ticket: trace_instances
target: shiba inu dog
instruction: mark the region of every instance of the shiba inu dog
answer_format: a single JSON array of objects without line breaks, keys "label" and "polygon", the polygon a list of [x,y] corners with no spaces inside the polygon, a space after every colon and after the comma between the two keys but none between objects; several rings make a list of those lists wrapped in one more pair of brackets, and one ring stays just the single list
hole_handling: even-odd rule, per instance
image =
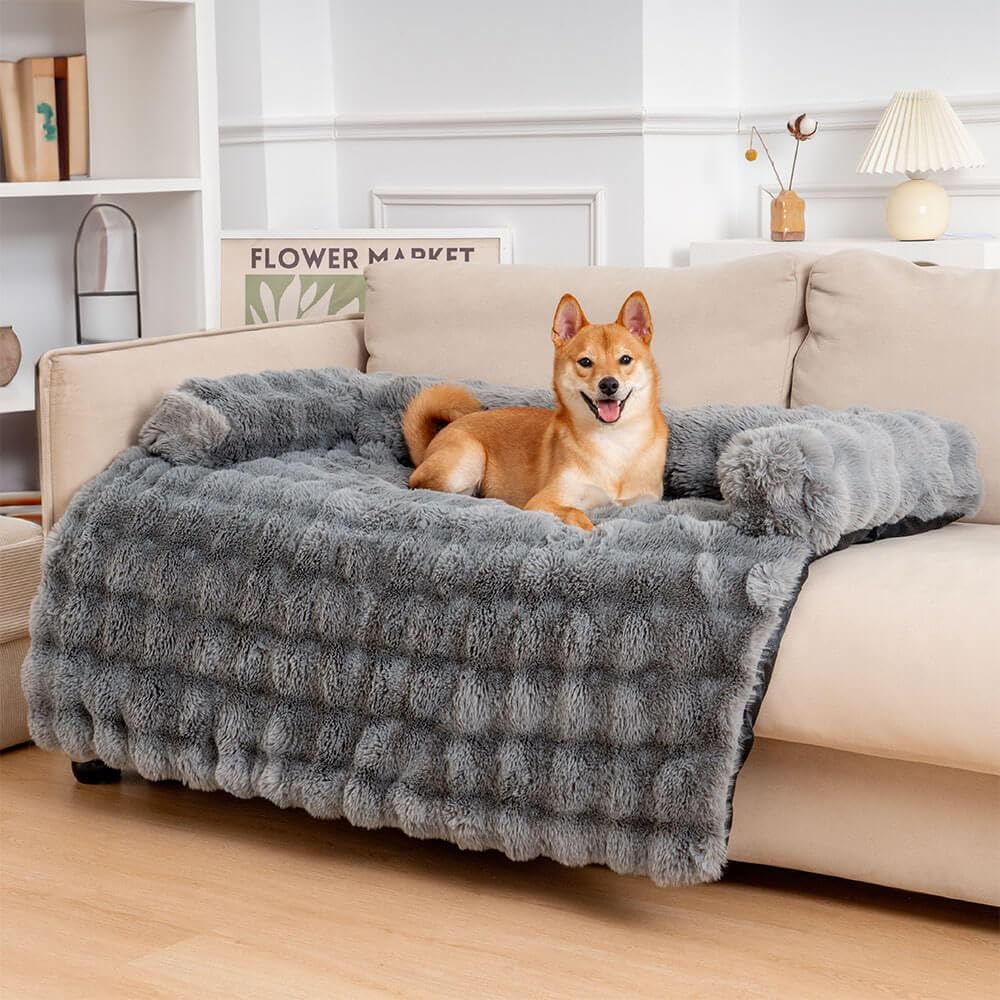
[{"label": "shiba inu dog", "polygon": [[649,346],[654,332],[648,303],[640,290],[627,297],[614,323],[590,324],[576,298],[565,293],[556,308],[551,335],[555,350],[553,377],[555,409],[516,407],[487,410],[463,386],[443,385],[425,388],[409,403],[402,420],[403,434],[416,467],[409,480],[410,487],[497,498],[524,509],[546,511],[585,531],[594,528],[585,511],[614,503],[622,505],[661,498],[669,429],[659,406],[659,374]]}]

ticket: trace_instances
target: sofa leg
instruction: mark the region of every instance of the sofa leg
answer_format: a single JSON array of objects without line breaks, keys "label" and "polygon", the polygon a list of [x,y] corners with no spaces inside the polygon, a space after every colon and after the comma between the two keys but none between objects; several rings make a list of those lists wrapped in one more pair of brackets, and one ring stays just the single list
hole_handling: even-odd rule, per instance
[{"label": "sofa leg", "polygon": [[122,772],[118,769],[109,766],[99,759],[84,762],[72,761],[72,771],[75,778],[79,783],[89,785],[112,784],[120,782]]}]

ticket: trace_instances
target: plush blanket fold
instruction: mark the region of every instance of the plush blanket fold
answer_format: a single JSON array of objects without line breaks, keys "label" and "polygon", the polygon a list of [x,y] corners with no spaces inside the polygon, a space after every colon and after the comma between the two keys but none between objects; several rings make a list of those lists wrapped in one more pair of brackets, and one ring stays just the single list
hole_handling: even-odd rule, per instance
[{"label": "plush blanket fold", "polygon": [[[394,825],[414,836],[446,838],[465,848],[497,848],[517,859],[545,855],[571,865],[599,862],[670,884],[714,879],[724,867],[731,791],[784,624],[810,561],[848,541],[945,523],[975,510],[980,490],[972,438],[961,426],[921,414],[719,407],[673,412],[664,503],[599,511],[591,534],[495,501],[406,490],[409,464],[398,424],[403,407],[426,380],[331,369],[190,381],[163,399],[134,446],[80,492],[49,539],[24,676],[33,737],[43,746],[205,789],[219,788],[371,827]],[[474,386],[485,405],[547,404],[546,393]]]}]

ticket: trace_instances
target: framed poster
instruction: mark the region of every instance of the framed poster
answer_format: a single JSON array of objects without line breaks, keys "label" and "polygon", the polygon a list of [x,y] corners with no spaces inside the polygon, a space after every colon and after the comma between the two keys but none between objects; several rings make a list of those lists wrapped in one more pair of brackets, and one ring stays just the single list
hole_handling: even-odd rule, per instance
[{"label": "framed poster", "polygon": [[221,323],[224,328],[309,318],[318,319],[364,311],[365,293],[364,269],[370,264],[390,260],[413,260],[474,265],[482,263],[511,263],[510,232],[506,229],[450,229],[446,230],[378,229],[304,233],[297,235],[232,231],[223,233],[221,247]]}]

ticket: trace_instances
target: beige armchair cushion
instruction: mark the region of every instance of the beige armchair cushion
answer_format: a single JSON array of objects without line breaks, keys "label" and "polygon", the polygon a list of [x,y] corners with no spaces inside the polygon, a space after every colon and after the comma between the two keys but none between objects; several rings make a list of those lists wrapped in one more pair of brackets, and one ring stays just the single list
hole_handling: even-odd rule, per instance
[{"label": "beige armchair cushion", "polygon": [[848,251],[819,259],[812,268],[806,299],[809,333],[795,360],[791,399],[793,407],[810,404],[835,407],[864,404],[885,408],[916,408],[965,422],[978,437],[986,490],[984,506],[974,520],[1000,524],[1000,270],[982,271],[943,267],[920,267],[902,260],[867,251]]},{"label": "beige armchair cushion", "polygon": [[318,322],[306,321],[48,351],[39,362],[39,438],[44,524],[47,530],[61,515],[73,494],[105,467],[118,452],[135,442],[138,430],[162,395],[189,377],[212,377],[270,369],[285,370],[303,367],[349,366],[363,369],[367,358],[363,342],[363,322],[357,317]]},{"label": "beige armchair cushion", "polygon": [[0,749],[28,740],[27,712],[21,685],[21,666],[28,649],[30,607],[40,582],[42,542],[41,528],[29,521],[0,515]]},{"label": "beige armchair cushion", "polygon": [[814,561],[789,620],[755,730],[757,736],[863,754],[997,774],[1000,770],[1000,681],[997,670],[1000,636],[1000,526],[960,523],[916,536],[853,546]]},{"label": "beige armchair cushion", "polygon": [[493,382],[538,387],[550,385],[552,368],[551,324],[556,304],[565,291],[576,295],[591,322],[612,322],[628,293],[640,288],[650,303],[655,329],[653,349],[661,370],[664,403],[679,407],[714,402],[788,404],[792,358],[804,335],[804,286],[810,262],[799,255],[781,253],[714,266],[671,269],[615,268],[471,267],[406,262],[377,264],[367,268],[366,343],[370,356],[368,370],[482,379]]},{"label": "beige armchair cushion", "polygon": [[759,738],[736,782],[729,856],[732,860],[810,871],[992,905],[1000,905],[1000,780],[993,775],[855,754]]}]

